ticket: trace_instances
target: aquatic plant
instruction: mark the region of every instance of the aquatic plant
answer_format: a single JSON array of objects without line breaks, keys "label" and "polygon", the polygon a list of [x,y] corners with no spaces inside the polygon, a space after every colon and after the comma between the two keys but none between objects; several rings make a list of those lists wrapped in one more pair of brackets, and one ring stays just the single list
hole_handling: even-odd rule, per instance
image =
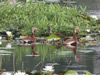
[{"label": "aquatic plant", "polygon": [[70,70],[68,71],[63,75],[78,75],[78,73],[76,71]]},{"label": "aquatic plant", "polygon": [[85,75],[92,75],[89,71],[85,71],[83,72],[87,74]]},{"label": "aquatic plant", "polygon": [[[52,32],[59,32],[65,35],[72,35],[72,28],[75,26],[77,26],[83,29],[80,32],[80,34],[83,34],[85,29],[88,28],[92,29],[92,31],[96,31],[100,29],[100,25],[98,24],[92,19],[91,18],[89,19],[84,18],[81,16],[80,15],[84,14],[84,12],[86,9],[86,7],[84,8],[81,7],[80,11],[77,7],[72,7],[62,6],[58,4],[51,4],[53,3],[47,4],[43,1],[44,2],[37,2],[34,4],[23,3],[19,3],[15,5],[12,5],[14,6],[8,4],[2,5],[0,5],[0,12],[1,10],[0,14],[1,18],[0,19],[0,28],[5,28],[3,29],[10,28],[11,28],[17,25],[16,29],[15,30],[19,29],[18,30],[23,34],[21,35],[31,35],[30,27],[35,26],[39,28],[40,30],[36,32],[36,35],[39,36],[48,36],[49,31],[48,28],[49,23],[51,27],[52,28]],[[96,30],[94,29],[97,28]],[[14,29],[13,30],[14,32]]]},{"label": "aquatic plant", "polygon": [[52,66],[47,66],[49,65],[45,66],[45,68],[43,68],[43,71],[46,72],[51,72],[49,71],[53,72],[54,71],[54,67]]},{"label": "aquatic plant", "polygon": [[[67,73],[66,71],[64,75],[79,75],[76,71],[72,70],[68,70]],[[92,75],[90,72],[86,71],[83,72],[87,75]]]},{"label": "aquatic plant", "polygon": [[15,72],[14,75],[29,75],[24,72],[19,71],[17,71],[19,72]]}]

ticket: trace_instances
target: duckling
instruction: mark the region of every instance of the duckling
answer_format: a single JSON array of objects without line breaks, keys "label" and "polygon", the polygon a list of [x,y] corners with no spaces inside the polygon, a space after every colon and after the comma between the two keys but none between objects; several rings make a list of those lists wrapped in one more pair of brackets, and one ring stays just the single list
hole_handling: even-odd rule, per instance
[{"label": "duckling", "polygon": [[56,40],[53,39],[53,40],[49,42],[49,44],[54,45],[61,45],[62,43],[62,41],[60,39]]}]

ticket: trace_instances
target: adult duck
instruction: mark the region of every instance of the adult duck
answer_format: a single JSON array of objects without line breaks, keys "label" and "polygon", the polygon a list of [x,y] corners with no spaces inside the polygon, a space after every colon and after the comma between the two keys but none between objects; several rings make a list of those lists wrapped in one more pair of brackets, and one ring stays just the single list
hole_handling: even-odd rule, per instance
[{"label": "adult duck", "polygon": [[27,43],[32,44],[30,43],[36,42],[36,38],[34,34],[35,29],[36,30],[40,30],[38,28],[34,27],[32,27],[32,37],[26,36],[24,36],[24,37],[20,39],[21,43]]},{"label": "adult duck", "polygon": [[74,31],[73,38],[69,39],[66,40],[66,42],[65,40],[63,44],[66,45],[73,46],[71,47],[77,46],[78,41],[77,38],[76,31],[81,29],[77,27],[74,27]]}]

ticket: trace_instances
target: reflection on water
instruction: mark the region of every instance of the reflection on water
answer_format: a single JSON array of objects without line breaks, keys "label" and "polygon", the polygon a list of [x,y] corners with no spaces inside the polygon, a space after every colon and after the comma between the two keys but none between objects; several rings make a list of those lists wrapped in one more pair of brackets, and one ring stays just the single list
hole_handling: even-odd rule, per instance
[{"label": "reflection on water", "polygon": [[[78,7],[83,6],[81,7],[86,7],[88,9],[85,11],[88,11],[86,12],[92,15],[96,15],[99,19],[100,17],[100,0],[62,0],[62,3],[66,3],[70,5],[70,6],[77,5]],[[54,0],[52,0],[52,1],[53,1]]]},{"label": "reflection on water", "polygon": [[52,2],[55,3],[60,2],[60,0],[43,0],[48,3]]},{"label": "reflection on water", "polygon": [[83,0],[85,1],[81,0],[76,0],[78,5],[82,6],[86,6],[88,8],[86,9],[93,10],[100,10],[100,4],[99,6],[100,0]]},{"label": "reflection on water", "polygon": [[2,45],[2,42],[0,40],[0,45]]},{"label": "reflection on water", "polygon": [[92,14],[95,15],[97,15],[97,17],[100,17],[100,0],[75,0],[77,1],[77,5],[80,6],[85,7],[86,6],[87,7],[87,11]]},{"label": "reflection on water", "polygon": [[[23,46],[25,45],[21,46],[18,46],[16,43],[12,44],[6,41],[5,43],[4,41],[2,46],[0,46],[0,65],[1,64],[0,68],[2,69],[6,69],[6,71],[10,71],[25,70],[31,71],[36,70],[54,70],[54,74],[56,71],[57,73],[63,71],[70,70],[74,70],[78,72],[79,73],[83,73],[83,71],[90,71],[90,72],[95,74],[99,72],[95,69],[100,69],[99,64],[99,52],[97,52],[100,48],[96,47],[87,47],[83,48],[79,47],[77,50],[77,47],[71,47],[66,45],[62,47],[60,45],[60,49],[56,46],[52,45],[48,45],[36,44],[25,46],[27,45]],[[4,48],[5,49],[1,49],[3,46]],[[5,47],[8,47],[8,49],[6,48]],[[14,47],[13,49],[11,48]]]},{"label": "reflection on water", "polygon": [[[74,70],[78,72],[79,73],[83,73],[83,71],[89,71],[94,74],[100,74],[100,48],[99,46],[95,46],[85,47],[85,49],[82,48],[84,47],[79,47],[78,49],[75,47],[71,48],[73,47],[66,46],[68,45],[62,47],[60,46],[47,45],[37,44],[30,45],[28,44],[19,46],[14,43],[10,43],[6,41],[0,41],[0,68],[2,69],[6,69],[6,71],[10,71],[25,70],[31,71],[34,70],[43,70],[43,68],[47,68],[44,70],[54,70],[54,73],[57,72],[69,70]],[[100,4],[99,6],[100,0],[76,0],[78,6],[80,5],[84,7],[85,6],[87,6],[87,11],[100,17]]]}]

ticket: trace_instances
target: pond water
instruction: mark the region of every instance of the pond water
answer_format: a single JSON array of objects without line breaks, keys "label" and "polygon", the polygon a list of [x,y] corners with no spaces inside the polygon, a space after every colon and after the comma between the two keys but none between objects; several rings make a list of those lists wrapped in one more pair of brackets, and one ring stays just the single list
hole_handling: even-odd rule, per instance
[{"label": "pond water", "polygon": [[47,65],[52,65],[54,68],[54,72],[53,72],[54,74],[58,72],[70,70],[74,70],[78,72],[79,74],[83,74],[84,71],[88,71],[92,73],[93,74],[100,74],[100,65],[99,67],[100,63],[100,50],[99,52],[100,48],[99,45],[97,45],[79,46],[77,50],[72,50],[65,46],[48,45],[43,44],[39,43],[33,44],[31,46],[27,45],[20,45],[20,47],[16,40],[11,42],[4,40],[2,40],[0,46],[0,68],[2,69],[6,69],[6,71],[10,72],[20,70],[26,70],[32,72],[30,71],[37,70],[43,70],[43,68]]},{"label": "pond water", "polygon": [[[31,46],[19,46],[17,42],[18,41],[14,41],[10,42],[6,40],[2,40],[1,42],[0,40],[0,68],[2,69],[6,69],[6,71],[13,72],[11,71],[24,70],[32,71],[35,70],[43,70],[43,68],[47,65],[53,65],[54,67],[54,75],[57,72],[70,70],[74,70],[81,74],[83,74],[84,71],[88,71],[92,73],[92,74],[99,75],[100,73],[100,45],[96,45],[80,46],[78,48],[75,54],[75,51],[72,50],[63,46],[61,47],[53,45],[46,45],[38,43],[34,44]],[[100,0],[75,0],[75,5],[82,6],[84,7],[85,5],[87,8],[87,12],[93,14],[98,16],[96,17],[100,17],[100,4],[99,6]]]},{"label": "pond water", "polygon": [[58,2],[62,2],[63,4],[67,4],[66,3],[73,6],[73,5],[77,5],[79,8],[80,6],[85,7],[86,5],[87,10],[86,8],[86,12],[92,15],[96,15],[99,19],[100,17],[100,0],[44,0],[47,2],[51,2],[55,3]]},{"label": "pond water", "polygon": [[76,1],[76,5],[84,7],[86,6],[87,8],[87,12],[93,14],[91,15],[96,15],[99,19],[100,17],[100,0],[74,0]]}]

